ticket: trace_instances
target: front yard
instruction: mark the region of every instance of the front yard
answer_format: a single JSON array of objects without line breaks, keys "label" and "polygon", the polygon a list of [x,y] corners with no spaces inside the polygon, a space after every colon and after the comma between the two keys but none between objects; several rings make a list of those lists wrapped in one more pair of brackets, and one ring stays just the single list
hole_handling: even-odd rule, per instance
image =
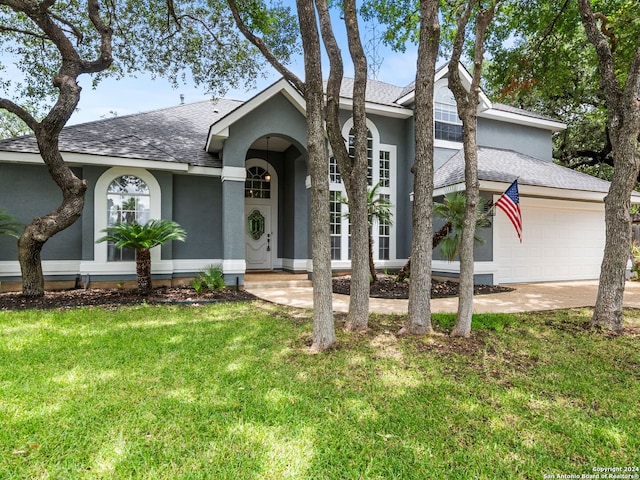
[{"label": "front yard", "polygon": [[[340,347],[325,355],[308,354],[311,327],[309,313],[257,302],[203,306],[140,306],[0,313],[0,479],[50,478],[55,479],[307,479],[542,478],[546,475],[593,475],[597,468],[628,468],[632,476],[640,466],[640,311],[626,311],[628,331],[616,337],[586,330],[590,311],[576,310],[515,315],[496,314],[475,316],[472,339],[452,339],[443,335],[426,338],[396,338],[402,317],[374,316],[367,334],[339,334]],[[453,315],[437,315],[436,326],[442,333],[452,326]]]}]

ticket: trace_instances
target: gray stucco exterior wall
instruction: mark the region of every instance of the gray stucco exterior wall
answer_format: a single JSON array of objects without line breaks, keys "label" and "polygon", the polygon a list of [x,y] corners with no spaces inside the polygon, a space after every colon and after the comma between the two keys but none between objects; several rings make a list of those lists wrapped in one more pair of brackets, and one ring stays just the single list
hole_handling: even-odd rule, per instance
[{"label": "gray stucco exterior wall", "polygon": [[[57,208],[62,200],[62,194],[57,186],[50,176],[45,166],[2,163],[0,167],[0,206],[5,208],[24,225],[29,224],[35,218],[49,213]],[[80,217],[75,223],[46,242],[42,250],[42,260],[80,260],[82,255],[82,234],[83,217]],[[0,236],[0,261],[17,261],[17,241],[12,237]],[[82,179],[82,169],[74,168],[74,173]],[[85,213],[88,208],[85,203]]]},{"label": "gray stucco exterior wall", "polygon": [[285,259],[304,259],[309,258],[308,245],[309,219],[307,215],[309,199],[305,184],[308,170],[306,158],[293,146],[283,153],[283,167],[279,173],[280,184],[279,201],[279,234],[280,244],[278,250],[278,256]]},{"label": "gray stucco exterior wall", "polygon": [[222,210],[223,232],[223,258],[226,260],[243,260],[245,256],[244,227],[244,182],[227,180],[222,182]]},{"label": "gray stucco exterior wall", "polygon": [[230,137],[225,141],[222,155],[223,165],[228,166],[243,167],[249,150],[254,141],[264,136],[282,135],[294,139],[301,145],[306,148],[306,122],[304,116],[282,95],[277,95],[258,107],[249,114],[230,126]]},{"label": "gray stucco exterior wall", "polygon": [[[161,198],[161,219],[173,219],[173,173],[162,171],[149,171],[155,177],[159,184],[162,193]],[[167,242],[161,246],[161,259],[172,259],[172,251],[174,244],[180,242]]]},{"label": "gray stucco exterior wall", "polygon": [[552,161],[552,151],[551,132],[547,130],[488,119],[478,118],[478,144],[482,146],[513,150],[539,159]]},{"label": "gray stucco exterior wall", "polygon": [[[85,206],[82,218],[82,259],[86,261],[94,260],[95,248],[95,216],[95,211],[94,207],[95,201],[95,189],[96,183],[100,176],[109,168],[98,166],[85,166],[83,169],[83,174],[88,183],[88,188],[85,197]],[[105,217],[108,212],[104,212]]]},{"label": "gray stucco exterior wall", "polygon": [[410,195],[413,190],[414,178],[411,172],[411,168],[415,162],[415,152],[414,131],[415,125],[414,116],[404,120],[404,137],[402,142],[405,146],[403,164],[398,159],[397,176],[398,178],[397,189],[398,194],[397,199],[395,223],[396,229],[396,258],[406,258],[410,257],[412,236],[412,203],[410,199]]},{"label": "gray stucco exterior wall", "polygon": [[222,213],[221,209],[222,189],[220,178],[199,176],[173,175],[173,219],[181,225],[187,233],[186,242],[173,242],[173,259],[218,259],[223,257],[222,232]]}]

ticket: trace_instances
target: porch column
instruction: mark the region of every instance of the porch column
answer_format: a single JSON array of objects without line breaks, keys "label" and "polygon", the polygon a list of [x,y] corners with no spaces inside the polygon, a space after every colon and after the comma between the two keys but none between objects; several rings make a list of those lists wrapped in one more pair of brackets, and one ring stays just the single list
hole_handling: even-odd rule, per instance
[{"label": "porch column", "polygon": [[246,176],[246,169],[242,167],[224,166],[221,174],[222,188],[222,208],[223,270],[226,285],[235,285],[237,278],[239,285],[244,285],[244,276],[246,268],[245,255],[244,226],[245,222],[244,201],[244,188]]}]

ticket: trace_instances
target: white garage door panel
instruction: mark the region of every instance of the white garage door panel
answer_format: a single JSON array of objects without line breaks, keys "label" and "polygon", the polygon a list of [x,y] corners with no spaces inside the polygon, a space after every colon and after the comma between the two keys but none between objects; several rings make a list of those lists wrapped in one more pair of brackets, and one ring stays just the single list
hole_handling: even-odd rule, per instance
[{"label": "white garage door panel", "polygon": [[521,208],[523,219],[523,242],[519,243],[515,230],[503,212],[498,210],[494,219],[494,256],[498,269],[496,281],[500,283],[514,283],[548,281],[590,279],[598,279],[605,240],[604,209],[602,205],[574,202],[521,198]]}]

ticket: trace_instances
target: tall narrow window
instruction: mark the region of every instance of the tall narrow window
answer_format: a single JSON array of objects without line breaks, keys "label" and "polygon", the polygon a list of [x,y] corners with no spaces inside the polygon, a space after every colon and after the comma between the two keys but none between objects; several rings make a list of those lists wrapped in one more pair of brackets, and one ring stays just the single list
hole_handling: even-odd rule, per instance
[{"label": "tall narrow window", "polygon": [[339,170],[335,156],[331,155],[329,161],[329,177],[330,183],[335,184],[341,184],[341,178]]},{"label": "tall narrow window", "polygon": [[[146,183],[138,177],[131,175],[124,175],[113,180],[107,189],[107,227],[120,222],[125,222],[130,223],[134,221],[141,224],[145,224],[150,218],[150,192]],[[107,249],[107,257],[108,261],[135,261],[135,252],[131,249],[117,249],[113,243],[108,242]]]},{"label": "tall narrow window", "polygon": [[342,204],[340,200],[340,192],[336,191],[330,191],[330,220],[331,242],[331,256],[332,260],[341,260],[341,244],[342,222]]},{"label": "tall narrow window", "polygon": [[[368,185],[371,186],[373,185],[373,137],[371,132],[368,128],[367,133],[367,147],[368,169],[367,177]],[[354,155],[354,146],[355,142],[354,137],[354,132],[353,127],[349,133],[349,155],[352,156]]]},{"label": "tall narrow window", "polygon": [[388,151],[380,150],[379,169],[379,179],[380,187],[390,187],[391,173],[390,152]]},{"label": "tall narrow window", "polygon": [[449,88],[442,86],[435,93],[434,101],[435,113],[435,138],[437,139],[455,142],[462,142],[462,122],[458,116],[456,103],[454,95]]},{"label": "tall narrow window", "polygon": [[[380,220],[378,226],[378,259],[383,260],[389,260],[390,256],[390,235],[391,237],[390,226],[391,226],[389,222],[384,220]],[[386,194],[381,194],[380,198],[390,203],[390,195]]]}]

